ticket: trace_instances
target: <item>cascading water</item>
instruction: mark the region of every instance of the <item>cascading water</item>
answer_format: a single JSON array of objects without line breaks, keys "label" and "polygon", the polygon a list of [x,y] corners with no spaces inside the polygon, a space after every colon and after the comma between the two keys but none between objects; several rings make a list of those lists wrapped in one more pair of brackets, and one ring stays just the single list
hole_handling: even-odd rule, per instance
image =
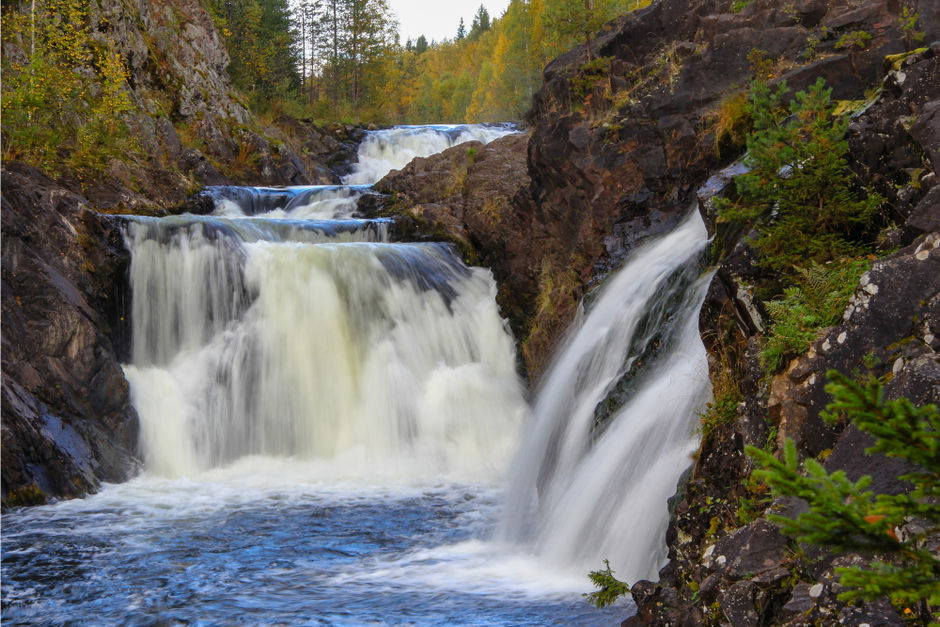
[{"label": "cascading water", "polygon": [[352,171],[344,180],[345,184],[354,185],[367,184],[376,182],[391,170],[401,169],[416,157],[424,157],[441,152],[458,144],[470,141],[478,141],[486,143],[517,131],[512,125],[436,125],[434,126],[403,126],[388,130],[369,133],[359,147],[358,160]]},{"label": "cascading water", "polygon": [[[529,409],[514,369],[514,346],[495,304],[495,286],[489,271],[464,266],[446,245],[389,243],[387,221],[355,219],[357,199],[389,169],[468,139],[491,140],[512,131],[507,127],[402,127],[368,134],[347,185],[280,189],[223,187],[210,189],[216,208],[212,216],[127,217],[126,240],[132,255],[132,358],[125,368],[141,423],[142,476],[94,496],[4,515],[3,624],[327,624],[609,624],[622,617],[623,608],[596,611],[579,597],[589,586],[584,574],[607,556],[615,567],[647,576],[658,563],[666,501],[691,444],[691,415],[708,391],[693,318],[703,291],[692,260],[705,243],[701,225],[693,220],[633,256],[567,343],[535,404],[535,418],[516,458],[508,503],[502,502],[500,486]],[[606,419],[595,408],[626,398],[627,405]],[[493,541],[502,511],[501,540]]]},{"label": "cascading water", "polygon": [[144,432],[142,443],[147,468],[164,475],[194,474],[250,455],[357,460],[349,474],[396,476],[449,476],[461,468],[473,477],[487,468],[498,468],[510,451],[526,407],[514,370],[512,343],[495,305],[495,285],[487,271],[465,267],[442,245],[347,242],[305,243],[306,231],[299,231],[299,240],[246,242],[219,232],[209,241],[198,224],[164,241],[153,224],[131,226],[134,364],[125,368]]},{"label": "cascading water", "polygon": [[[630,581],[655,577],[665,558],[666,503],[695,448],[694,418],[710,394],[705,351],[698,334],[698,314],[710,277],[698,278],[700,255],[706,244],[706,231],[696,210],[677,229],[639,249],[603,289],[588,315],[575,325],[544,379],[533,408],[533,415],[514,462],[501,533],[502,539],[518,543],[557,564],[579,564],[586,572],[609,560],[618,577]],[[604,399],[614,400],[612,415],[603,416]]]}]

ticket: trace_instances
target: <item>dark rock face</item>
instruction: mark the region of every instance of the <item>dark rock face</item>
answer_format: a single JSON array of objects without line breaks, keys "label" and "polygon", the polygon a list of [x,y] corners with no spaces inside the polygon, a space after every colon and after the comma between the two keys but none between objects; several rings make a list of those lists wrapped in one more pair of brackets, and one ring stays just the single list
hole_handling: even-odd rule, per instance
[{"label": "dark rock face", "polygon": [[[532,129],[528,156],[536,213],[548,239],[541,249],[548,277],[572,276],[576,287],[569,291],[576,301],[593,278],[618,265],[640,240],[670,228],[693,204],[697,188],[733,153],[716,138],[725,98],[745,90],[755,71],[752,50],[762,50],[768,71],[777,79],[786,79],[793,92],[807,87],[822,75],[834,89],[834,98],[857,99],[881,76],[883,56],[904,50],[896,3],[807,0],[784,5],[770,0],[753,0],[739,13],[730,12],[730,2],[714,0],[661,0],[642,10],[623,16],[595,38],[596,55],[610,58],[610,71],[597,72],[585,66],[586,54],[583,45],[557,58],[545,69],[545,85],[535,96],[527,120]],[[846,46],[844,38],[863,30],[872,37],[864,48]],[[746,282],[736,281],[727,271],[721,278],[733,296],[747,291]],[[562,324],[544,324],[554,330],[565,327],[573,307],[551,313]],[[920,20],[930,38],[938,32],[930,17]],[[549,349],[555,336],[529,338]],[[936,12],[931,2],[919,2],[923,15]]]},{"label": "dark rock face", "polygon": [[2,170],[2,291],[2,501],[4,506],[43,502],[49,497],[75,496],[94,489],[100,481],[124,481],[136,468],[137,415],[129,403],[128,389],[115,348],[120,345],[123,301],[120,291],[128,261],[119,231],[109,220],[93,211],[86,200],[60,187],[31,168],[13,162]]}]

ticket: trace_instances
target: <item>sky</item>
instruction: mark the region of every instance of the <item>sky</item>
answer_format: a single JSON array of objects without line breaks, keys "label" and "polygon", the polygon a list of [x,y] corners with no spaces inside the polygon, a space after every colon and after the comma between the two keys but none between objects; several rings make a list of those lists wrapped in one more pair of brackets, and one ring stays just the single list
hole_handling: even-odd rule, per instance
[{"label": "sky", "polygon": [[399,22],[399,30],[403,44],[410,38],[415,41],[419,35],[424,34],[428,41],[434,40],[440,41],[446,38],[454,38],[461,16],[468,31],[474,15],[481,4],[485,6],[492,19],[500,17],[509,4],[509,0],[388,0],[389,6],[396,15]]}]

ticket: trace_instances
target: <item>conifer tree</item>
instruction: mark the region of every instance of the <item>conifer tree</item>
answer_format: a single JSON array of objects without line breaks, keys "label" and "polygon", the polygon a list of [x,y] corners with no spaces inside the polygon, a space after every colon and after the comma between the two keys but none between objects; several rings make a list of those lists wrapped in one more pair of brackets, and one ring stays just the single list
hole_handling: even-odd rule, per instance
[{"label": "conifer tree", "polygon": [[747,137],[747,161],[752,171],[734,178],[738,196],[736,201],[719,200],[720,220],[755,226],[761,233],[754,245],[762,252],[762,264],[785,274],[792,273],[794,267],[814,262],[821,263],[859,251],[853,241],[870,220],[882,200],[876,195],[866,195],[853,188],[853,177],[846,159],[848,145],[845,136],[848,120],[835,114],[830,91],[821,77],[807,92],[798,92],[787,107],[786,103],[789,90],[783,81],[774,92],[764,81],[754,81],[748,110],[754,123],[754,132]]}]

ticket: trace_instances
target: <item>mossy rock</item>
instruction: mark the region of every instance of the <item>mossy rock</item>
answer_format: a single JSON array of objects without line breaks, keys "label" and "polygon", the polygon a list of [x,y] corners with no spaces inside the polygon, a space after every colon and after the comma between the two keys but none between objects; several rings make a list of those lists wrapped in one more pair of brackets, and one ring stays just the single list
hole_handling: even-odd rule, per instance
[{"label": "mossy rock", "polygon": [[47,494],[34,483],[8,491],[5,505],[14,507],[40,505],[46,503],[48,499]]}]

